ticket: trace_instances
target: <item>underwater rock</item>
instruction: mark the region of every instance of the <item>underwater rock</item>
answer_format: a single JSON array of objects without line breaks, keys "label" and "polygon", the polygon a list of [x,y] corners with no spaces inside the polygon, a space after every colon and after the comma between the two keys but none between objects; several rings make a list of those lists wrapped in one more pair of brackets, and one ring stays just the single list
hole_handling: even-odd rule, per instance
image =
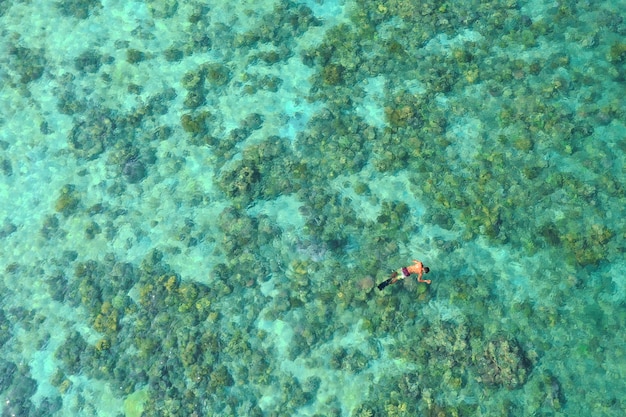
[{"label": "underwater rock", "polygon": [[95,8],[101,8],[102,6],[99,0],[62,0],[55,3],[60,13],[64,16],[72,16],[79,19],[87,19],[93,12]]},{"label": "underwater rock", "polygon": [[126,50],[126,60],[131,64],[135,64],[144,61],[147,57],[146,53],[143,52],[136,49],[131,48]]},{"label": "underwater rock", "polygon": [[259,191],[257,186],[260,180],[260,174],[256,165],[250,161],[237,161],[232,168],[222,174],[219,184],[228,196],[232,198],[242,198],[247,202],[255,199],[258,195]]},{"label": "underwater rock", "polygon": [[183,59],[184,55],[183,51],[173,46],[171,46],[164,51],[163,54],[164,57],[167,62],[179,62]]},{"label": "underwater rock", "polygon": [[178,0],[150,0],[146,2],[148,11],[153,18],[158,19],[169,19],[175,15],[178,9]]},{"label": "underwater rock", "polygon": [[77,57],[74,61],[74,67],[79,71],[92,74],[97,72],[101,66],[103,59],[101,55],[97,53],[93,50],[87,50]]},{"label": "underwater rock", "polygon": [[10,159],[6,158],[3,158],[0,162],[0,171],[6,176],[10,176],[13,174],[13,170],[12,165]]},{"label": "underwater rock", "polygon": [[210,85],[219,86],[223,86],[229,82],[232,75],[230,69],[225,65],[218,63],[208,63],[203,66],[202,71],[206,80]]},{"label": "underwater rock", "polygon": [[23,373],[24,371],[17,370],[18,372],[12,382],[12,384],[5,394],[5,398],[6,398],[12,402],[21,403],[23,402],[25,404],[28,400],[37,390],[37,383],[34,379]]},{"label": "underwater rock", "polygon": [[79,193],[75,190],[75,186],[72,184],[65,184],[60,191],[60,195],[55,204],[55,210],[60,213],[67,217],[70,215],[75,213],[80,203],[80,197]]},{"label": "underwater rock", "polygon": [[42,76],[47,63],[45,58],[44,51],[42,50],[29,49],[24,47],[9,45],[7,51],[11,61],[10,65],[16,73],[20,75],[20,82],[25,84],[38,79]]},{"label": "underwater rock", "polygon": [[209,379],[208,386],[211,390],[222,389],[220,388],[232,386],[234,382],[232,377],[226,366],[222,365],[218,365],[215,369],[211,374]]},{"label": "underwater rock", "polygon": [[41,402],[35,414],[43,416],[51,416],[61,409],[63,404],[62,397],[60,396],[53,397],[45,397]]},{"label": "underwater rock", "polygon": [[145,165],[138,157],[132,157],[127,159],[122,168],[122,173],[129,183],[134,184],[141,182],[145,178],[147,174],[147,169]]},{"label": "underwater rock", "polygon": [[0,359],[0,392],[4,392],[11,384],[13,380],[13,376],[17,370],[17,366],[13,363]]},{"label": "underwater rock", "polygon": [[10,220],[6,219],[5,220],[0,228],[0,238],[5,238],[10,235],[14,233],[17,229],[17,226],[9,221]]},{"label": "underwater rock", "polygon": [[68,136],[68,143],[70,149],[76,156],[90,160],[99,156],[105,149],[106,145],[112,141],[113,137],[113,133],[116,125],[108,111],[96,110],[98,111],[91,111],[84,119],[77,122],[73,127]]},{"label": "underwater rock", "polygon": [[321,378],[317,376],[309,376],[304,382],[302,385],[302,389],[307,393],[315,394],[321,385]]},{"label": "underwater rock", "polygon": [[68,337],[63,344],[59,346],[55,352],[55,358],[62,362],[66,371],[71,375],[78,374],[83,366],[83,356],[87,349],[87,344],[83,337],[77,332],[72,332]]}]

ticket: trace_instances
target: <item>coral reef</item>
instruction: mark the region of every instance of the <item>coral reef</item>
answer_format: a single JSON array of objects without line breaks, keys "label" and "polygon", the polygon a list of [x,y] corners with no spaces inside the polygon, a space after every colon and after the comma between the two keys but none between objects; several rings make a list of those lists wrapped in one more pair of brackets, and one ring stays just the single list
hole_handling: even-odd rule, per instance
[{"label": "coral reef", "polygon": [[66,217],[76,212],[77,208],[79,207],[80,201],[80,196],[76,190],[74,185],[70,184],[66,184],[60,191],[59,196],[55,204],[55,210],[59,213]]},{"label": "coral reef", "polygon": [[24,84],[34,81],[40,78],[43,74],[46,63],[45,55],[43,50],[35,50],[19,46],[10,45],[7,52],[12,62],[13,70],[19,74],[19,81]]},{"label": "coral reef", "polygon": [[79,19],[85,19],[98,8],[102,7],[100,0],[61,0],[55,3],[61,14],[68,16],[72,16]]},{"label": "coral reef", "polygon": [[[573,373],[585,374],[585,366],[609,366],[613,340],[596,336],[599,328],[620,331],[623,286],[620,280],[624,238],[620,226],[626,194],[621,176],[626,145],[622,137],[625,101],[616,92],[624,79],[625,47],[619,40],[621,17],[605,8],[592,17],[606,24],[602,32],[587,26],[590,4],[548,6],[539,13],[513,0],[486,2],[425,2],[356,0],[352,7],[321,2],[308,6],[289,1],[270,6],[243,1],[231,14],[220,5],[148,0],[126,38],[103,32],[69,53],[62,69],[53,66],[52,44],[36,45],[36,36],[8,35],[4,92],[17,104],[0,121],[6,132],[16,131],[21,111],[34,120],[29,139],[0,141],[0,171],[11,194],[31,170],[39,182],[51,181],[57,194],[19,193],[26,203],[45,201],[44,212],[3,218],[0,233],[8,253],[0,290],[11,300],[23,293],[31,305],[0,308],[0,347],[16,356],[20,347],[43,356],[47,347],[55,348],[49,382],[61,395],[44,398],[27,366],[8,354],[0,360],[0,387],[6,414],[51,415],[55,412],[97,414],[95,400],[82,393],[88,380],[110,387],[129,415],[244,415],[465,416],[483,412],[522,415],[567,413],[587,400],[607,414],[621,406],[619,379],[607,374],[596,385],[615,383],[605,398],[584,395]],[[82,28],[114,16],[98,0],[60,0],[52,11]],[[382,293],[374,286],[414,256],[433,262],[433,285],[417,284],[409,279]],[[59,303],[73,313],[59,319],[61,343],[45,330],[31,341],[26,336],[53,321]],[[581,360],[581,367],[561,364],[553,352],[566,352]],[[0,18],[29,7],[29,1],[10,7],[0,1]],[[42,277],[45,286],[30,285],[33,277]],[[72,173],[57,168],[67,162]]]},{"label": "coral reef", "polygon": [[76,70],[83,72],[90,73],[94,73],[98,72],[103,62],[103,57],[97,53],[93,50],[87,50],[77,57],[74,61],[74,66]]},{"label": "coral reef", "polygon": [[529,362],[526,358],[524,353],[515,340],[501,336],[493,339],[487,342],[481,355],[477,355],[476,365],[480,380],[484,385],[495,387],[504,387],[510,390],[521,387],[527,380],[530,372]]},{"label": "coral reef", "polygon": [[112,141],[115,128],[113,117],[111,112],[105,109],[99,109],[90,112],[86,117],[76,123],[68,135],[68,143],[71,150],[79,157],[87,159],[93,159],[99,156]]}]

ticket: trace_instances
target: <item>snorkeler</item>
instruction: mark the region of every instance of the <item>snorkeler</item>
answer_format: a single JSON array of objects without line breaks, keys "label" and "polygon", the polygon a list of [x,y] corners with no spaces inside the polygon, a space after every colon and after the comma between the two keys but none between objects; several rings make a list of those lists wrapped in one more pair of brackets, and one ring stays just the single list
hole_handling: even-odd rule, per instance
[{"label": "snorkeler", "polygon": [[376,286],[379,290],[383,290],[387,286],[408,277],[412,274],[416,274],[419,282],[424,282],[430,284],[432,280],[426,280],[422,279],[423,274],[428,272],[431,270],[427,267],[425,267],[421,261],[413,260],[413,264],[407,267],[403,267],[393,272],[389,278]]}]

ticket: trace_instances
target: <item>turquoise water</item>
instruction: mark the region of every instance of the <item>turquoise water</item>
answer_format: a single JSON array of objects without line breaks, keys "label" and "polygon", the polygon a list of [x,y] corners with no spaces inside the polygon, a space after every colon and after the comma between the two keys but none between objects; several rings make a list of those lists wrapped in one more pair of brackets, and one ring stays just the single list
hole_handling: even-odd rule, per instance
[{"label": "turquoise water", "polygon": [[[0,168],[1,224],[0,397],[3,416],[589,416],[620,416],[625,414],[626,370],[625,188],[626,2],[530,2],[507,0],[484,2],[331,1],[269,2],[65,0],[0,2]],[[430,268],[431,284],[417,283],[415,275],[379,291],[375,286],[417,258]]]}]

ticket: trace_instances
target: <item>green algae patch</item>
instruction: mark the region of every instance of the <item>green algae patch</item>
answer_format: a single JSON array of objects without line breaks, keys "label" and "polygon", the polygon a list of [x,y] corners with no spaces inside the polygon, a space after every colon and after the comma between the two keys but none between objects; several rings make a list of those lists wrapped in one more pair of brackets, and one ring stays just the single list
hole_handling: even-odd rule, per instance
[{"label": "green algae patch", "polygon": [[144,408],[144,404],[148,401],[149,397],[147,388],[143,388],[145,389],[138,390],[127,396],[124,402],[124,413],[125,417],[139,417],[142,415]]}]

